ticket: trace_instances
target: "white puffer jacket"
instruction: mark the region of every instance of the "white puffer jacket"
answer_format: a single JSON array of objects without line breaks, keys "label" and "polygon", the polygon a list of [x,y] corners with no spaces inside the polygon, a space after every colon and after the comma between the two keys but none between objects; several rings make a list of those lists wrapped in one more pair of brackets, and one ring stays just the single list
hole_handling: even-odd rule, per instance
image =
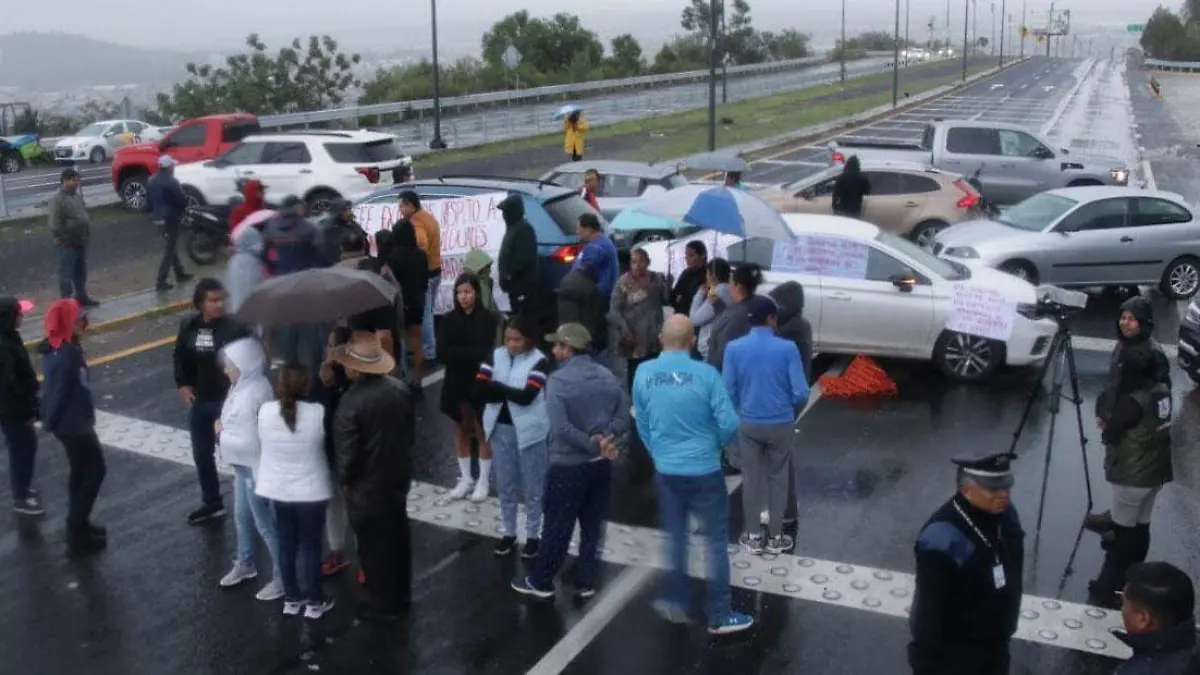
[{"label": "white puffer jacket", "polygon": [[245,338],[226,345],[220,357],[237,369],[238,375],[225,398],[220,418],[219,452],[222,459],[230,465],[247,467],[256,472],[259,463],[260,447],[258,428],[258,413],[263,404],[274,399],[272,388],[265,374],[267,364],[265,354],[257,340]]},{"label": "white puffer jacket", "polygon": [[326,501],[332,497],[332,478],[324,447],[324,407],[318,403],[297,402],[297,419],[295,432],[290,430],[283,419],[279,401],[271,401],[262,406],[257,420],[261,447],[261,458],[256,479],[256,494],[271,501],[307,503]]}]

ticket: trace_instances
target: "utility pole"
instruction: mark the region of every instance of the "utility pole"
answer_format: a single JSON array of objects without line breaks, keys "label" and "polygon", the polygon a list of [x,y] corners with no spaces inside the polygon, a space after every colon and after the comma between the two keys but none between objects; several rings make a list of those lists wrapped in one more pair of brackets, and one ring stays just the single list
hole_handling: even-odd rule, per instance
[{"label": "utility pole", "polygon": [[1049,12],[1047,18],[1045,40],[1046,38],[1046,55],[1047,57],[1051,56],[1051,48],[1053,28],[1054,2],[1050,2]]},{"label": "utility pole", "polygon": [[1006,14],[1006,0],[1001,0],[1001,28],[999,48],[999,67],[1003,68],[1004,64],[1004,54],[1005,34],[1011,27],[1011,17]]},{"label": "utility pole", "polygon": [[972,22],[971,43],[972,51],[973,55],[977,51],[978,45],[978,30],[977,26],[978,20],[978,0],[971,0],[972,8],[974,14]]},{"label": "utility pole", "polygon": [[720,0],[710,0],[710,47],[709,70],[709,83],[708,148],[709,152],[716,151],[716,89],[718,50],[719,4]]},{"label": "utility pole", "polygon": [[905,0],[905,33],[904,37],[905,45],[905,62],[906,68],[909,64],[911,43],[909,39],[910,21],[910,4],[911,0]]},{"label": "utility pole", "polygon": [[841,5],[841,36],[839,46],[840,74],[841,87],[844,93],[846,78],[846,4],[847,0],[842,0]]},{"label": "utility pole", "polygon": [[989,4],[990,5],[991,21],[991,30],[989,42],[989,54],[995,55],[996,51],[996,26],[995,1],[991,0]]},{"label": "utility pole", "polygon": [[895,109],[898,105],[898,93],[899,85],[898,81],[899,65],[900,33],[900,0],[895,0],[895,17],[894,40],[893,78],[892,87],[892,104]]},{"label": "utility pole", "polygon": [[728,52],[728,34],[727,30],[725,1],[721,0],[720,14],[721,20],[721,45],[720,52],[721,60],[722,104],[728,104],[727,71],[729,53]]},{"label": "utility pole", "polygon": [[1020,28],[1021,32],[1020,35],[1021,39],[1020,50],[1020,58],[1024,59],[1024,45],[1026,37],[1025,33],[1027,29],[1026,19],[1027,19],[1026,13],[1027,7],[1027,0],[1022,0],[1022,16]]},{"label": "utility pole", "polygon": [[437,0],[431,0],[432,59],[432,66],[433,70],[432,77],[434,105],[434,135],[430,142],[430,148],[436,150],[444,149],[447,147],[441,133],[440,76],[439,69],[438,46],[437,11]]},{"label": "utility pole", "polygon": [[962,67],[962,81],[966,82],[968,71],[968,54],[967,50],[968,42],[968,37],[970,0],[964,0],[964,23],[963,44]]}]

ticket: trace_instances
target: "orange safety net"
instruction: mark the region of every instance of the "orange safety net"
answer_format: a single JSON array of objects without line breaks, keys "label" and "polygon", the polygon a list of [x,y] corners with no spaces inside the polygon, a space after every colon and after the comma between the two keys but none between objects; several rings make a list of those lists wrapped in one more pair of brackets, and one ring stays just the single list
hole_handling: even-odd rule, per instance
[{"label": "orange safety net", "polygon": [[868,357],[860,355],[855,357],[848,367],[839,375],[823,375],[819,379],[823,396],[842,398],[865,396],[875,396],[890,397],[898,394],[897,384],[878,364]]}]

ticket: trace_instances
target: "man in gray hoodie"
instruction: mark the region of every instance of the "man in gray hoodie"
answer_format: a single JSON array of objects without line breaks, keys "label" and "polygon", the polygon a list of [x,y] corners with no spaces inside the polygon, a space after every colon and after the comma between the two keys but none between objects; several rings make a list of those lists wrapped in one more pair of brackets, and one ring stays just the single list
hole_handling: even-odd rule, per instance
[{"label": "man in gray hoodie", "polygon": [[594,595],[599,566],[598,553],[601,543],[612,478],[612,462],[619,454],[616,442],[629,432],[629,401],[615,375],[587,354],[592,337],[583,325],[572,323],[562,325],[555,333],[545,336],[559,365],[546,383],[546,406],[550,427],[548,438],[550,464],[543,501],[543,511],[546,515],[540,548],[529,575],[513,581],[512,587],[520,593],[542,599],[554,597],[554,580],[564,561],[576,522],[580,529],[579,555],[573,570],[573,584],[576,596],[584,600]]}]

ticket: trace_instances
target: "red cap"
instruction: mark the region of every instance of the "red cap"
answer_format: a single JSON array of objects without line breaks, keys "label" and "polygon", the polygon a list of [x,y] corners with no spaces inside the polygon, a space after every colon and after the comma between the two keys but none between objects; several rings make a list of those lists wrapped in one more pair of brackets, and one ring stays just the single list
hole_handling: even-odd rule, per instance
[{"label": "red cap", "polygon": [[18,310],[21,314],[27,314],[35,308],[35,305],[32,301],[23,299],[19,299],[17,302]]}]

